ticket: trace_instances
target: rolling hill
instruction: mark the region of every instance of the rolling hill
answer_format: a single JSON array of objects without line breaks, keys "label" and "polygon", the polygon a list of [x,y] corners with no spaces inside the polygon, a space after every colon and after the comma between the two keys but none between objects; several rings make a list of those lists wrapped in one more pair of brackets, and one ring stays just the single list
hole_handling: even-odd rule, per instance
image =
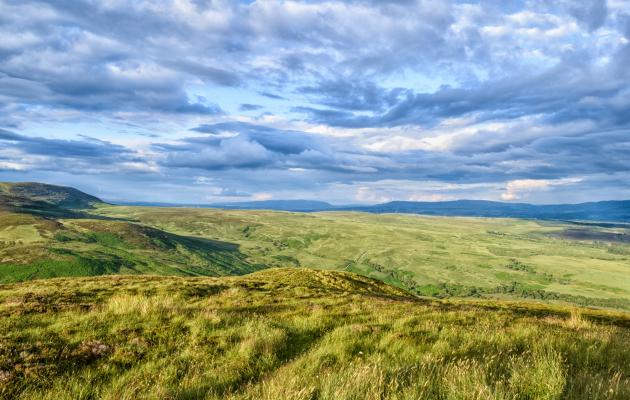
[{"label": "rolling hill", "polygon": [[18,183],[0,182],[0,194],[4,196],[4,201],[8,202],[11,198],[20,199],[27,199],[36,202],[44,202],[61,208],[72,209],[83,209],[90,208],[96,205],[105,203],[101,199],[78,190],[74,188],[33,182],[24,182]]},{"label": "rolling hill", "polygon": [[278,267],[291,266],[350,271],[373,277],[410,290],[420,295],[438,297],[479,297],[524,298],[540,301],[561,301],[587,305],[630,309],[630,282],[627,278],[630,270],[629,230],[558,222],[515,219],[447,217],[361,213],[354,212],[294,213],[267,211],[105,206],[94,212],[106,217],[136,220],[145,225],[181,235],[198,237],[238,244],[240,249],[254,264]]},{"label": "rolling hill", "polygon": [[27,183],[23,184],[1,184],[0,203],[0,283],[64,276],[87,276],[107,274],[127,274],[202,275],[217,276],[247,273],[260,268],[248,262],[236,245],[219,241],[174,234],[138,224],[131,221],[99,216],[90,213],[94,208],[106,205],[97,198],[71,188],[49,185]]},{"label": "rolling hill", "polygon": [[[622,309],[630,309],[630,284],[627,278],[630,267],[630,230],[620,227],[518,219],[442,217],[344,212],[304,213],[242,210],[118,206],[95,202],[89,195],[79,195],[91,208],[78,210],[59,207],[55,202],[66,193],[77,193],[60,187],[63,193],[55,194],[49,186],[48,196],[53,202],[13,196],[12,206],[0,210],[0,283],[4,283],[51,277],[114,274],[150,274],[192,276],[239,275],[271,267],[306,267],[324,270],[344,270],[375,278],[420,295],[441,298],[512,298]],[[80,204],[79,199],[71,199],[62,204]],[[23,199],[25,205],[16,204],[15,198]],[[33,203],[41,207],[33,210]]]},{"label": "rolling hill", "polygon": [[73,188],[32,182],[18,183],[0,182],[0,211],[29,214],[45,217],[79,217],[87,215],[83,210],[92,208],[105,203],[96,197],[90,195]]},{"label": "rolling hill", "polygon": [[630,395],[630,321],[627,314],[522,303],[478,301],[426,301],[375,280],[344,272],[288,268],[267,270],[240,277],[194,278],[143,276],[118,276],[44,280],[0,286],[0,398],[7,399],[264,399],[326,400],[385,399],[627,399]]}]

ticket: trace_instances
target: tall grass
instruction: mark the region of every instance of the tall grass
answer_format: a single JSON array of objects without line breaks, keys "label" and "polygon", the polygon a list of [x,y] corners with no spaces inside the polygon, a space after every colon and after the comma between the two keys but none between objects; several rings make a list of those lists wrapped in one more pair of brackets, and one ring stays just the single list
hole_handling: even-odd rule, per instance
[{"label": "tall grass", "polygon": [[12,399],[378,399],[630,399],[630,317],[623,313],[523,304],[419,300],[387,285],[351,274],[295,269],[270,270],[238,278],[163,278],[146,276],[57,279],[6,286],[0,289],[0,398]]}]

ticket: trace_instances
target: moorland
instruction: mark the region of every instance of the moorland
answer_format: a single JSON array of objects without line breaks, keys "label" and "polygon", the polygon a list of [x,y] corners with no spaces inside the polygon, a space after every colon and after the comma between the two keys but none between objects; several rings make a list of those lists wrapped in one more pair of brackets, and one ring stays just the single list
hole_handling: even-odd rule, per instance
[{"label": "moorland", "polygon": [[450,217],[349,212],[300,213],[257,210],[116,206],[75,190],[40,184],[1,184],[0,191],[0,394],[2,398],[82,399],[99,398],[386,399],[442,398],[447,399],[622,399],[630,397],[630,314],[630,245],[624,225],[541,220]]},{"label": "moorland", "polygon": [[[15,282],[38,278],[111,274],[152,274],[190,276],[238,275],[270,267],[300,267],[354,272],[381,280],[422,296],[520,298],[626,309],[630,308],[630,281],[627,277],[630,263],[630,229],[617,226],[538,220],[491,218],[448,217],[350,212],[299,213],[257,210],[232,210],[193,208],[118,206],[106,204],[91,196],[81,197],[73,192],[61,200],[38,189],[25,198],[27,190],[22,187],[5,200],[4,211],[0,212],[0,282]],[[67,204],[81,206],[68,209]]]}]

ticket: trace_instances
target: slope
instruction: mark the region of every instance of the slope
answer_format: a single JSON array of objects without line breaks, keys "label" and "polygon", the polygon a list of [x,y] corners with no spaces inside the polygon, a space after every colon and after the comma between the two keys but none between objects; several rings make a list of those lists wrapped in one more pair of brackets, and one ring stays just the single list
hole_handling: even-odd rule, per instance
[{"label": "slope", "polygon": [[95,205],[103,203],[103,201],[96,197],[85,193],[74,188],[33,182],[22,182],[16,183],[4,182],[0,182],[0,193],[3,197],[5,202],[9,201],[11,197],[20,200],[28,199],[34,202],[44,202],[61,208],[70,209],[81,209],[90,208]]},{"label": "slope", "polygon": [[630,246],[628,229],[579,225],[566,223],[510,219],[495,219],[329,212],[323,213],[296,213],[260,211],[108,206],[96,210],[103,216],[132,219],[176,234],[237,243],[252,262],[272,266],[296,266],[357,272],[412,290],[419,294],[440,297],[479,297],[526,298],[547,301],[563,301],[581,304],[630,309]]},{"label": "slope", "polygon": [[439,399],[627,399],[630,395],[630,321],[626,314],[515,303],[425,301],[382,283],[349,273],[295,269],[274,269],[240,277],[188,278],[146,276],[120,276],[42,280],[0,287],[0,399],[86,399],[155,398],[190,399]]},{"label": "slope", "polygon": [[48,202],[10,195],[10,204],[0,208],[0,283],[64,276],[86,276],[106,274],[144,274],[221,276],[247,273],[262,267],[250,264],[235,244],[219,241],[173,234],[128,221],[94,216],[82,211],[69,210]]},{"label": "slope", "polygon": [[241,274],[273,266],[302,266],[334,270],[346,270],[377,278],[419,294],[437,297],[523,298],[613,308],[630,309],[630,282],[627,278],[630,267],[630,231],[624,227],[520,220],[414,216],[332,212],[307,214],[279,212],[114,206],[95,203],[91,209],[71,210],[49,202],[22,197],[23,203],[16,203],[13,195],[13,204],[0,211],[0,282],[11,282],[45,277],[108,274],[220,275]]}]

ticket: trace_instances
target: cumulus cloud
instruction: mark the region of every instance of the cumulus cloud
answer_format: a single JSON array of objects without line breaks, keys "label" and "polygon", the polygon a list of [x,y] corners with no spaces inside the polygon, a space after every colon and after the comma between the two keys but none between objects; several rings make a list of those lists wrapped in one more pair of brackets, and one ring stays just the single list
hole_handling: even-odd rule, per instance
[{"label": "cumulus cloud", "polygon": [[[101,173],[103,180],[123,180],[130,190],[139,184],[114,175],[120,170],[176,189],[195,183],[193,177],[212,175],[214,182],[195,185],[197,199],[247,197],[266,192],[276,198],[317,193],[368,202],[380,199],[444,199],[468,197],[510,200],[547,201],[572,189],[588,198],[603,196],[591,189],[606,186],[611,198],[626,193],[623,180],[630,169],[630,9],[617,0],[503,2],[413,1],[193,1],[76,1],[0,0],[0,156],[0,170],[35,178],[71,172],[79,184],[79,173]],[[181,193],[164,185],[162,193]]]},{"label": "cumulus cloud", "polygon": [[511,181],[507,183],[505,192],[501,195],[501,199],[508,201],[518,200],[528,195],[533,191],[546,190],[553,186],[574,184],[582,181],[582,178],[562,178],[564,179],[548,180],[524,179]]}]

